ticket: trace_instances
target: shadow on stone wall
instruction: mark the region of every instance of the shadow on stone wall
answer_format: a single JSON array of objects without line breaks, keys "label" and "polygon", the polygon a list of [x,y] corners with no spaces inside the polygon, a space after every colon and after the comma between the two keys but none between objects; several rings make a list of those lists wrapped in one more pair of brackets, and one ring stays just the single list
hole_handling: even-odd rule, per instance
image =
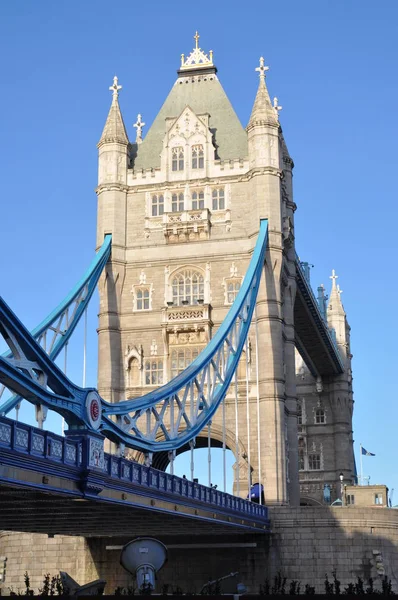
[{"label": "shadow on stone wall", "polygon": [[[171,538],[159,537],[169,548],[168,562],[159,574],[156,591],[161,592],[166,585],[170,593],[180,590],[197,594],[205,583],[236,571],[240,575],[223,583],[222,592],[235,592],[237,583],[244,583],[249,593],[258,593],[267,578],[270,582],[279,571],[286,579],[300,581],[302,592],[306,583],[315,586],[317,593],[324,593],[325,572],[332,580],[332,571],[336,570],[342,589],[359,577],[366,581],[372,576],[376,588],[380,589],[383,576],[391,580],[393,592],[398,592],[398,510],[379,507],[369,508],[341,507],[270,508],[272,533],[255,535],[193,536],[188,533]],[[134,584],[133,579],[119,564],[120,550],[109,548],[126,544],[131,538],[85,538],[56,536],[52,538],[39,534],[2,532],[0,536],[0,556],[7,559],[6,576],[2,588],[3,595],[9,592],[8,588],[24,590],[24,573],[28,570],[34,590],[40,588],[45,573],[56,574],[63,569],[81,584],[100,578],[107,581],[106,593],[113,593],[117,587],[126,588]]]},{"label": "shadow on stone wall", "polygon": [[[209,538],[190,538],[186,536],[176,536],[172,539],[159,537],[166,545],[193,544],[190,548],[170,548],[168,562],[159,574],[157,591],[161,593],[163,586],[168,586],[169,592],[178,588],[187,593],[198,593],[206,582],[239,570],[239,576],[223,583],[220,590],[225,593],[236,591],[236,583],[244,583],[249,593],[258,593],[267,578],[270,582],[280,572],[286,579],[301,581],[301,592],[307,583],[315,587],[317,593],[324,593],[325,573],[332,579],[332,571],[336,571],[343,590],[350,583],[355,583],[360,576],[366,583],[372,577],[376,589],[381,589],[381,583],[384,576],[391,580],[393,592],[398,592],[398,510],[382,508],[320,507],[306,507],[294,508],[271,508],[272,533],[265,535],[238,535]],[[95,570],[89,576],[107,579],[107,592],[111,594],[118,586],[126,588],[133,585],[133,579],[119,564],[119,550],[105,549],[109,546],[122,545],[130,540],[117,540],[91,539],[88,544]],[[214,544],[226,544],[217,548]]]}]

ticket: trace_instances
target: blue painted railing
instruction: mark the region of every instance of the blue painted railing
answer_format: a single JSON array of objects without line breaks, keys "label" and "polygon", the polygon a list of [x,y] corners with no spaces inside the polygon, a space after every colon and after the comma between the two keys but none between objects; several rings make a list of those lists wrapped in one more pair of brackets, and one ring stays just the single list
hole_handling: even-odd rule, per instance
[{"label": "blue painted railing", "polygon": [[[106,453],[98,466],[93,466],[83,449],[83,442],[70,439],[0,416],[0,460],[5,461],[5,450],[12,451],[18,466],[32,469],[32,465],[41,473],[49,472],[77,479],[89,469],[108,478],[114,483],[119,483],[133,487],[135,492],[146,494],[159,493],[163,496],[168,496],[176,501],[198,503],[202,506],[237,514],[242,517],[248,517],[268,523],[267,507],[197,483],[166,473],[127,459]],[[40,464],[29,462],[28,457],[39,460]],[[67,472],[62,474],[60,466],[67,467]]]}]

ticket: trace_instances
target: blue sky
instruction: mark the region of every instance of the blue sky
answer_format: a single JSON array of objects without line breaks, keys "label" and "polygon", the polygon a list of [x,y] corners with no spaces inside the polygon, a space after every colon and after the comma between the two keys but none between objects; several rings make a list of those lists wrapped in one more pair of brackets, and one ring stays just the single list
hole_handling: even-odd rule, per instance
[{"label": "blue sky", "polygon": [[[243,125],[248,121],[258,81],[254,70],[262,54],[270,68],[267,81],[271,96],[277,95],[283,108],[280,117],[288,147],[295,163],[296,239],[299,256],[315,265],[312,276],[314,286],[323,283],[329,288],[331,268],[337,272],[352,333],[355,404],[354,433],[357,456],[360,442],[377,457],[364,459],[365,471],[373,483],[385,483],[396,490],[398,504],[398,473],[394,465],[398,416],[395,374],[397,359],[397,321],[395,303],[398,291],[393,259],[397,256],[396,159],[398,88],[396,76],[398,3],[392,0],[377,4],[367,0],[336,0],[216,2],[206,6],[177,1],[167,3],[157,0],[145,3],[93,0],[67,2],[6,0],[0,3],[0,54],[2,62],[0,88],[0,162],[2,174],[0,223],[1,259],[0,293],[29,327],[35,326],[66,294],[91,260],[95,246],[97,154],[96,148],[112,98],[108,89],[116,72],[123,87],[119,100],[130,138],[138,111],[149,127],[174,81],[181,54],[191,51],[195,29],[199,30],[202,49],[213,49],[218,75]],[[89,383],[96,383],[96,306],[89,315]],[[81,380],[82,350],[77,339],[67,372],[77,381]]]}]

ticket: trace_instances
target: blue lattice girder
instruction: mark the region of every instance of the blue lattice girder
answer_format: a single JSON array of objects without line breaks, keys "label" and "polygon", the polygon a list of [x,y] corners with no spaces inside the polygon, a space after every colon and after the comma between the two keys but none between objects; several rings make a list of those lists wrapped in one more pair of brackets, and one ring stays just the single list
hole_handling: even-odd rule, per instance
[{"label": "blue lattice girder", "polygon": [[[68,342],[88,305],[103,270],[110,256],[112,236],[108,234],[104,237],[104,242],[86,272],[61,303],[31,333],[32,337],[40,344],[50,357],[54,361]],[[4,415],[10,412],[23,398],[19,395],[14,395],[0,405],[0,414]],[[2,358],[10,358],[11,352],[6,352]],[[0,390],[0,401],[2,394],[2,390]]]},{"label": "blue lattice girder", "polygon": [[238,364],[247,337],[256,300],[264,264],[267,242],[268,220],[262,220],[255,249],[239,293],[235,301],[214,337],[196,359],[181,373],[167,384],[140,398],[106,405],[103,409],[103,417],[102,432],[108,437],[132,447],[136,447],[150,451],[160,451],[176,449],[196,437],[212,418],[227,392]]},{"label": "blue lattice girder", "polygon": [[238,364],[249,330],[264,265],[267,242],[267,220],[262,220],[256,245],[245,278],[235,301],[214,337],[191,365],[167,384],[140,398],[116,403],[109,403],[100,398],[96,390],[82,388],[73,384],[62,372],[12,312],[10,308],[0,298],[0,332],[10,347],[11,355],[0,357],[0,381],[15,393],[35,404],[41,404],[63,415],[68,424],[98,430],[110,439],[136,449],[152,452],[175,449],[194,439],[212,418],[227,392]]},{"label": "blue lattice girder", "polygon": [[81,425],[85,424],[83,412],[84,400],[88,391],[74,385],[63,373],[19,320],[0,296],[0,333],[10,348],[10,352],[5,356],[0,356],[0,382],[17,395],[36,405],[42,404],[46,407],[54,410],[64,416],[68,423]]}]

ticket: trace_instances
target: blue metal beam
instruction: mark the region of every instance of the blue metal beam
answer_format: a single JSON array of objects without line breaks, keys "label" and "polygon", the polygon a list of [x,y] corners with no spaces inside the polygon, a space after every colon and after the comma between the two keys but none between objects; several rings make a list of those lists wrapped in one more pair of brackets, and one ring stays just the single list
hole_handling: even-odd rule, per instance
[{"label": "blue metal beam", "polygon": [[[41,345],[48,354],[51,360],[54,361],[68,342],[88,305],[104,268],[110,256],[112,236],[109,234],[104,237],[104,242],[86,272],[61,303],[31,333],[32,337]],[[0,415],[8,414],[22,399],[21,395],[14,395],[0,405]],[[1,358],[8,360],[11,356],[11,352],[5,352]]]},{"label": "blue metal beam", "polygon": [[[208,345],[191,365],[169,383],[139,399],[129,400],[113,404],[103,400],[95,389],[90,388],[84,389],[73,384],[60,370],[4,302],[0,298],[0,331],[10,348],[12,356],[0,356],[0,382],[35,404],[41,404],[63,415],[70,426],[84,427],[100,432],[110,439],[136,449],[153,452],[177,449],[195,438],[211,419],[225,396],[237,367],[249,330],[264,265],[268,229],[267,220],[261,220],[257,241],[247,273],[237,297],[224,321]],[[36,332],[45,331],[41,325]]]}]

